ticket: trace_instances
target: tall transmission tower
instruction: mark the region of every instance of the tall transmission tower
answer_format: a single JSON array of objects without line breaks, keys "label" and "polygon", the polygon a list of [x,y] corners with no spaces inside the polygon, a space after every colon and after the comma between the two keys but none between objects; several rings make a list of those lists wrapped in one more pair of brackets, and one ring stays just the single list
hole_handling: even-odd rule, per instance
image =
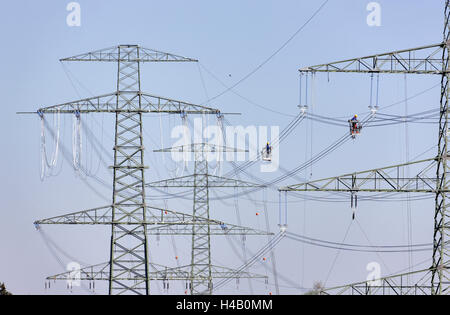
[{"label": "tall transmission tower", "polygon": [[104,219],[103,223],[111,226],[110,260],[108,266],[109,294],[149,294],[151,274],[150,270],[147,234],[148,211],[150,210],[146,203],[144,171],[147,167],[144,164],[143,125],[142,119],[144,113],[195,114],[218,114],[219,110],[147,94],[141,91],[141,64],[149,62],[196,62],[196,60],[145,48],[135,45],[121,45],[114,47],[100,50],[63,59],[60,61],[112,62],[117,64],[117,90],[113,93],[48,107],[41,108],[37,111],[42,120],[45,114],[52,113],[75,114],[79,118],[81,114],[98,113],[110,113],[115,114],[115,135],[113,177],[113,184],[112,205],[100,209],[109,211],[107,217],[89,217],[93,213],[97,214],[98,209],[82,212],[75,216],[71,215],[63,216],[62,221],[69,219],[75,224],[82,223],[87,219],[99,223],[98,220]]},{"label": "tall transmission tower", "polygon": [[[450,224],[448,211],[450,187],[447,176],[449,172],[448,163],[448,139],[449,131],[448,124],[450,88],[449,84],[450,18],[450,0],[445,0],[445,17],[443,42],[438,44],[403,50],[308,67],[299,70],[303,73],[331,72],[381,74],[425,74],[441,76],[440,119],[438,138],[438,155],[432,159],[414,162],[319,180],[281,188],[280,191],[331,191],[348,192],[353,195],[359,192],[375,192],[430,193],[435,194],[434,224],[433,261],[431,268],[419,272],[431,274],[431,285],[417,285],[403,294],[417,293],[417,288],[434,295],[448,294],[450,286],[449,259],[450,250],[449,239]],[[401,179],[399,175],[390,175],[389,172],[400,174],[400,170],[414,164],[426,166],[414,177]],[[402,279],[406,274],[402,274],[391,277],[380,279],[385,284],[374,289],[383,289],[396,286],[391,283],[395,279]],[[338,288],[345,293],[349,288],[354,292],[370,294],[371,290],[361,291],[361,284],[354,284]],[[430,176],[429,171],[434,169],[436,174]],[[381,290],[375,290],[378,294]]]},{"label": "tall transmission tower", "polygon": [[[154,152],[165,152],[194,153],[194,162],[195,160],[194,172],[192,175],[159,181],[147,184],[146,187],[159,188],[193,188],[193,211],[192,215],[195,222],[197,218],[205,218],[208,219],[192,226],[192,244],[190,274],[190,290],[193,295],[213,293],[213,279],[218,278],[215,274],[211,259],[211,235],[209,219],[210,219],[210,188],[258,188],[264,186],[248,182],[213,175],[209,174],[208,161],[207,155],[211,153],[222,154],[225,152],[240,152],[237,149],[205,143],[194,144],[159,150]],[[270,235],[271,233],[252,230],[252,235]],[[224,235],[228,234],[227,228],[224,228]],[[241,235],[248,235],[251,233],[246,232]]]},{"label": "tall transmission tower", "polygon": [[[209,187],[261,187],[257,185],[241,181],[211,175],[207,173],[207,161],[202,152],[232,151],[224,147],[218,148],[212,145],[202,144],[163,150],[158,152],[183,151],[192,150],[196,152],[196,171],[194,175],[171,179],[148,184],[145,186],[157,188],[178,187],[193,187],[199,192],[194,195],[194,208],[193,215],[186,214],[166,209],[148,206],[146,208],[146,220],[139,223],[147,226],[146,235],[189,235],[193,237],[192,255],[193,263],[187,266],[171,268],[152,263],[149,266],[149,280],[170,281],[190,281],[191,294],[212,294],[212,279],[228,280],[233,279],[267,279],[266,276],[250,273],[242,269],[236,270],[211,264],[210,235],[240,236],[245,235],[273,235],[270,233],[227,223],[209,218]],[[113,224],[112,217],[112,206],[82,211],[70,214],[42,220],[35,222],[36,225],[108,225]],[[80,278],[91,282],[104,280],[109,277],[109,269],[110,263],[103,263],[97,265],[84,267],[80,271]],[[71,275],[70,271],[60,274],[47,277],[47,280],[67,280]],[[207,182],[197,181],[197,177],[206,178]],[[126,280],[130,277],[122,275]],[[208,259],[208,265],[204,261]],[[198,158],[199,154],[203,158]]]}]

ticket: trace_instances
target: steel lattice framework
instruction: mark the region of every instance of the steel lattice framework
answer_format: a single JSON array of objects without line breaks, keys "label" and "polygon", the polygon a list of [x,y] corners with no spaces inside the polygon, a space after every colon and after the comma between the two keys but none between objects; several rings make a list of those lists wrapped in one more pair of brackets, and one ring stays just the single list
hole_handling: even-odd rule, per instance
[{"label": "steel lattice framework", "polygon": [[[147,235],[192,235],[192,226],[198,224],[210,224],[210,235],[259,235],[266,234],[266,232],[231,224],[216,220],[207,219],[203,217],[197,217],[195,218],[191,215],[166,209],[149,206],[147,204],[145,220],[125,218],[121,219],[121,224],[130,226],[137,225],[147,225]],[[114,224],[113,217],[113,205],[81,211],[51,218],[36,221],[34,224],[38,227],[42,225],[110,225]]]},{"label": "steel lattice framework", "polygon": [[[366,281],[338,287],[330,288],[322,290],[319,294],[324,295],[404,295],[432,295],[432,288],[430,281],[434,270],[431,268],[426,269],[402,274],[400,274],[381,278],[370,281]],[[416,276],[421,277],[419,281],[413,285],[406,284],[409,276]]]},{"label": "steel lattice framework", "polygon": [[[449,172],[448,164],[448,122],[450,89],[449,82],[450,16],[450,0],[445,0],[445,17],[443,42],[439,44],[387,53],[308,67],[298,70],[302,73],[329,72],[356,73],[418,74],[432,74],[441,76],[440,121],[438,139],[438,155],[433,159],[351,174],[285,187],[280,190],[285,191],[347,191],[352,193],[360,191],[369,192],[418,192],[435,194],[433,260],[432,266],[428,269],[431,273],[430,293],[434,295],[450,294],[450,276],[449,269],[450,241],[448,240],[450,228],[450,222],[447,210],[449,199],[449,182],[446,176]],[[433,161],[435,172],[434,178],[419,173],[416,177],[400,179],[387,175],[385,171],[410,165]],[[384,187],[376,187],[377,183]],[[370,189],[366,186],[371,183]]]},{"label": "steel lattice framework", "polygon": [[[171,268],[164,266],[152,263],[148,265],[148,276],[149,280],[172,281],[188,281],[191,277],[191,265],[180,267]],[[108,281],[110,277],[110,268],[109,263],[103,263],[97,265],[86,267],[79,270],[80,274],[80,280],[91,281]],[[238,271],[225,267],[211,266],[211,271],[216,279],[250,278],[255,279],[266,279],[266,276],[263,276],[243,271]],[[70,272],[55,275],[47,278],[47,280],[61,280],[66,281],[70,276]],[[130,277],[128,273],[124,273],[117,276],[118,280],[125,281],[129,281]],[[143,272],[146,270],[142,269],[139,271]],[[126,293],[125,289],[124,291],[118,293]]]},{"label": "steel lattice framework", "polygon": [[[192,246],[190,272],[190,289],[192,295],[197,295],[212,294],[213,290],[213,279],[225,278],[216,272],[211,262],[211,237],[212,233],[211,226],[209,222],[210,216],[209,189],[218,187],[227,188],[236,188],[240,187],[247,188],[264,187],[260,185],[233,179],[210,175],[208,169],[208,162],[207,153],[239,152],[238,149],[231,148],[205,143],[197,143],[183,146],[159,150],[155,152],[193,152],[195,163],[193,175],[170,179],[147,184],[147,187],[158,188],[175,188],[188,187],[193,188],[193,220],[195,221],[202,217],[208,220],[200,223],[192,226],[191,232],[192,236]],[[246,278],[240,276],[241,272],[236,270],[226,278]],[[255,231],[254,235],[271,235],[267,232]],[[240,235],[246,235],[245,232]]]},{"label": "steel lattice framework", "polygon": [[450,235],[450,216],[447,210],[449,203],[447,191],[450,187],[447,176],[449,172],[448,163],[448,144],[449,128],[448,124],[450,89],[449,82],[450,74],[449,70],[450,44],[450,1],[446,0],[445,11],[444,36],[444,42],[446,45],[442,53],[442,70],[441,89],[440,112],[439,137],[438,140],[438,163],[436,175],[438,179],[435,203],[434,230],[433,263],[432,268],[434,268],[431,281],[433,294],[449,294],[450,288],[450,271],[449,273],[450,263],[449,259],[450,251],[450,241],[448,238]]},{"label": "steel lattice framework", "polygon": [[[347,174],[288,186],[278,189],[282,191],[329,192],[349,192],[353,193],[366,192],[376,192],[380,193],[385,192],[422,193],[437,193],[437,179],[434,172],[437,166],[437,158],[423,160],[391,166]],[[406,168],[411,166],[420,167],[420,169],[415,176],[409,177],[402,176],[405,172]]]},{"label": "steel lattice framework", "polygon": [[336,72],[359,73],[377,73],[400,74],[404,73],[415,74],[431,74],[442,75],[442,50],[446,47],[445,43],[436,44],[410,49],[402,50],[364,57],[352,59],[308,67],[300,69],[301,72]]},{"label": "steel lattice framework", "polygon": [[143,131],[142,118],[144,113],[179,113],[218,114],[219,110],[146,94],[141,91],[141,64],[147,62],[195,62],[196,60],[144,48],[137,45],[120,45],[115,47],[101,50],[63,59],[60,61],[79,61],[112,62],[117,63],[117,83],[116,92],[109,94],[48,107],[39,108],[38,113],[41,117],[47,113],[60,113],[73,114],[106,112],[115,114],[115,137],[113,175],[113,189],[112,204],[108,209],[108,216],[91,216],[98,214],[99,209],[80,213],[75,216],[71,215],[65,216],[60,221],[56,220],[43,221],[42,223],[65,223],[73,219],[72,224],[82,224],[103,221],[111,226],[111,238],[109,270],[108,276],[109,286],[109,294],[149,294],[150,285],[149,256],[148,250],[147,231],[148,222],[156,222],[147,217],[148,209],[145,201],[144,160]]}]

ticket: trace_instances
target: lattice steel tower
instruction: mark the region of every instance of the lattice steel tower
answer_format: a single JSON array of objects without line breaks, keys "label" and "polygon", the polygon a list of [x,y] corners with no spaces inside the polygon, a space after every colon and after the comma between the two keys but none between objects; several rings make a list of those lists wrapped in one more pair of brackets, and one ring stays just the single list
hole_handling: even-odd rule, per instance
[{"label": "lattice steel tower", "polygon": [[[450,18],[450,0],[445,0],[445,16],[443,42],[438,44],[386,53],[365,57],[308,67],[299,70],[303,73],[332,72],[353,73],[386,74],[424,74],[441,76],[440,114],[438,140],[438,155],[430,159],[376,169],[319,180],[281,188],[280,191],[312,191],[349,192],[353,194],[360,192],[430,193],[435,194],[434,225],[432,266],[428,269],[412,273],[431,273],[431,284],[426,285],[422,283],[409,289],[406,293],[414,293],[416,289],[436,295],[449,294],[450,290],[450,263],[449,259],[450,251],[450,216],[448,212],[450,188],[448,176],[449,172],[448,161],[448,144],[449,128],[448,123],[450,88],[449,84]],[[410,165],[420,165],[424,165],[424,169],[412,178],[402,178],[398,175],[401,170]],[[388,277],[380,280],[387,282],[387,286],[373,289],[396,288],[391,282],[395,277]],[[355,292],[359,289],[352,285],[336,288],[344,291],[350,288]],[[388,172],[397,172],[397,176],[391,176]],[[395,276],[401,280],[405,274]],[[431,170],[434,174],[430,175]]]},{"label": "lattice steel tower", "polygon": [[[39,109],[38,113],[43,120],[46,113],[76,114],[78,118],[83,114],[105,112],[115,114],[115,137],[113,175],[113,192],[111,205],[104,207],[37,222],[43,224],[111,224],[111,237],[109,271],[108,275],[109,287],[109,294],[149,294],[149,282],[152,276],[149,270],[147,231],[148,224],[157,224],[166,221],[151,211],[162,211],[146,205],[144,174],[145,165],[144,160],[143,127],[142,117],[144,113],[165,113],[178,114],[187,113],[218,114],[219,110],[206,107],[154,96],[141,92],[141,64],[148,62],[196,62],[196,60],[140,47],[136,45],[120,45],[115,47],[96,51],[60,60],[62,61],[112,62],[117,64],[117,87],[114,93]],[[171,213],[172,217],[169,224],[185,223],[183,214]],[[105,269],[103,265],[101,274],[104,281]],[[102,211],[101,216],[90,217],[91,214],[97,214]]]},{"label": "lattice steel tower", "polygon": [[[193,210],[192,214],[194,222],[199,218],[206,218],[207,220],[200,221],[192,226],[192,243],[190,273],[190,286],[191,294],[195,295],[202,294],[212,294],[213,290],[213,284],[212,280],[218,277],[216,273],[217,268],[224,268],[211,265],[211,237],[210,210],[210,188],[260,188],[265,186],[239,180],[222,177],[209,174],[207,155],[211,153],[222,154],[225,152],[240,152],[240,150],[206,143],[198,143],[194,144],[159,150],[155,152],[165,152],[194,153],[195,166],[193,175],[159,181],[147,184],[147,187],[158,188],[193,188]],[[232,233],[238,235],[271,235],[272,233],[259,231],[248,228],[243,228],[242,233]],[[229,225],[224,223],[221,235],[230,235]],[[243,278],[245,277],[237,277],[240,271],[234,271],[234,275],[228,278]],[[261,276],[254,275],[246,278],[264,278]]]}]

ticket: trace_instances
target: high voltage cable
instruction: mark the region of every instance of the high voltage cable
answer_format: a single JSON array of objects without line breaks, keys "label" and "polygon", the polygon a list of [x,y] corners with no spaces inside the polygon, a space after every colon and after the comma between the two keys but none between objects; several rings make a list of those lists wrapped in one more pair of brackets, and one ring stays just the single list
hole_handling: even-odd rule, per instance
[{"label": "high voltage cable", "polygon": [[[252,174],[245,173],[250,177],[257,181],[257,182],[272,188],[273,189],[278,190],[275,184],[279,183],[295,175],[306,168],[307,168],[316,163],[335,150],[346,142],[351,139],[351,136],[347,133],[342,137],[340,138],[331,145],[323,150],[315,156],[310,160],[293,169],[278,177],[271,181],[265,181],[259,178]],[[250,189],[245,192],[241,192],[238,196],[246,195],[259,190],[263,187]],[[225,199],[234,198],[235,196],[233,193],[232,195],[224,196]],[[234,174],[236,175],[240,172],[235,171]],[[183,194],[186,195],[191,192],[187,192]],[[180,197],[180,194],[175,195]]]},{"label": "high voltage cable", "polygon": [[343,245],[338,247],[339,246],[328,245],[321,243],[314,242],[306,239],[295,237],[291,235],[287,235],[286,238],[306,244],[318,247],[320,247],[345,251],[357,252],[370,253],[399,253],[422,252],[428,252],[432,250],[431,248],[408,249],[400,250],[396,250],[374,249],[357,249],[347,248]]},{"label": "high voltage cable", "polygon": [[[298,121],[298,117],[299,119],[298,115],[285,129],[286,132],[281,134],[286,135],[287,135],[290,133],[292,125],[293,126],[295,126]],[[276,179],[275,183],[283,180],[291,176],[292,175],[292,171],[288,172],[285,172],[285,175]],[[175,198],[181,196],[178,194],[177,194],[170,195]],[[299,168],[293,169],[294,175],[298,169]],[[258,161],[251,161],[252,165]],[[238,166],[238,168],[242,168],[242,166]],[[233,173],[236,174],[235,170]],[[188,193],[190,192],[186,192],[186,194]],[[243,194],[239,195],[242,196]],[[284,138],[285,137],[281,138],[284,139]],[[243,193],[246,194],[248,193]],[[155,199],[157,198],[152,198]]]},{"label": "high voltage cable", "polygon": [[[290,123],[286,129],[285,127],[286,133],[283,133],[288,135],[290,132],[290,128],[288,127],[292,126],[292,123],[296,124],[295,123],[296,120],[297,122],[298,117],[296,117],[296,119],[292,122],[291,121],[291,125]],[[292,173],[286,172],[286,175],[289,174],[288,177],[290,177]],[[258,161],[253,161],[251,165],[252,165]],[[242,166],[237,166],[240,168],[242,168]],[[426,90],[423,93],[429,90],[430,89]],[[410,100],[412,98],[411,96]],[[231,172],[234,173],[236,172]],[[418,95],[420,95],[419,93]]]},{"label": "high voltage cable", "polygon": [[[273,239],[264,246],[245,263],[241,266],[238,268],[236,272],[240,272],[248,268],[255,263],[265,254],[276,246],[284,237],[284,233],[278,233]],[[218,283],[214,285],[215,290],[219,289],[232,280],[233,279],[230,278],[226,279],[219,280]]]},{"label": "high voltage cable", "polygon": [[233,85],[222,92],[211,98],[203,103],[208,103],[216,99],[230,91],[245,81],[258,71],[265,65],[280,52],[307,26],[314,18],[324,7],[330,0],[325,0],[320,6],[306,22],[279,48],[271,55],[253,70]]},{"label": "high voltage cable", "polygon": [[341,243],[323,240],[309,237],[290,232],[286,232],[286,237],[291,237],[316,243],[317,244],[322,244],[335,245],[343,247],[355,248],[366,249],[373,249],[377,250],[384,249],[401,249],[410,248],[410,249],[414,248],[427,247],[427,251],[431,249],[433,244],[429,243],[423,244],[399,245],[363,245],[351,244]]}]

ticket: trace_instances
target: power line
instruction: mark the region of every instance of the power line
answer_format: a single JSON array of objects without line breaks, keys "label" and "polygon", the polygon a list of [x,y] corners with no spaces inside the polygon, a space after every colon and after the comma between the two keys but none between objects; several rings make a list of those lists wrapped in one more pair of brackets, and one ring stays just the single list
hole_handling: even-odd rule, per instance
[{"label": "power line", "polygon": [[287,41],[283,43],[281,47],[279,48],[272,54],[254,69],[233,85],[222,92],[204,102],[205,103],[209,103],[214,100],[225,94],[239,85],[245,81],[253,75],[269,62],[273,58],[285,48],[303,29],[314,19],[330,0],[325,0],[320,6],[306,22],[298,29],[296,31]]}]

